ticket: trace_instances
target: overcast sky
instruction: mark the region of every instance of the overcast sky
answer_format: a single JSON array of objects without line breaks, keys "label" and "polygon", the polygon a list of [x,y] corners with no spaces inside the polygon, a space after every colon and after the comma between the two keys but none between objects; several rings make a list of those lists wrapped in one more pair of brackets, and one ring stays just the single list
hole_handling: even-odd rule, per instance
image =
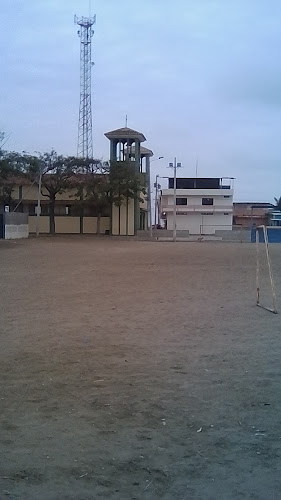
[{"label": "overcast sky", "polygon": [[[170,175],[166,167],[175,155],[182,164],[181,176],[194,176],[198,158],[198,176],[232,176],[236,178],[236,201],[271,201],[281,193],[281,0],[143,0],[139,3],[128,0],[92,0],[92,13],[96,13],[97,19],[93,41],[93,115],[94,155],[108,159],[109,145],[103,133],[125,125],[125,115],[128,114],[128,126],[144,133],[147,139],[144,145],[154,151],[155,157],[164,156],[164,160],[153,163],[153,174]],[[59,153],[76,154],[79,99],[79,39],[73,21],[74,14],[89,15],[89,0],[1,0],[1,28],[0,129],[11,135],[5,147],[20,151],[45,151],[55,148]]]}]

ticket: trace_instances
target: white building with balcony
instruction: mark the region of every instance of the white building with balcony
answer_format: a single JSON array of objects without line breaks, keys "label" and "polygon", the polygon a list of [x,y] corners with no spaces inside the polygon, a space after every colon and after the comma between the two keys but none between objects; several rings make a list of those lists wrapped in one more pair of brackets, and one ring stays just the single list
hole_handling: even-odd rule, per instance
[{"label": "white building with balcony", "polygon": [[[199,235],[214,234],[218,231],[232,230],[233,218],[233,178],[177,178],[176,183],[176,227],[177,231],[188,231],[192,235]],[[161,190],[160,204],[160,208],[162,219],[166,220],[166,226],[167,230],[173,230],[174,204],[174,179],[169,177],[168,184],[168,189]]]}]

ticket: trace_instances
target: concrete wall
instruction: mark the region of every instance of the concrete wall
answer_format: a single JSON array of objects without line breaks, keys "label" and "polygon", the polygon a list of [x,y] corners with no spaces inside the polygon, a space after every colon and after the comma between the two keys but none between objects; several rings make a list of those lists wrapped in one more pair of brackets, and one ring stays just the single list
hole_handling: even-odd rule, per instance
[{"label": "concrete wall", "polygon": [[[61,217],[55,217],[55,228],[56,234],[80,234],[80,217],[63,216]],[[49,216],[40,216],[40,221],[39,230],[40,234],[48,234],[50,226],[49,221]],[[29,216],[29,233],[36,233],[36,222],[37,216]]]},{"label": "concrete wall", "polygon": [[55,230],[57,234],[79,234],[80,232],[80,217],[62,216],[60,217],[55,217]]},{"label": "concrete wall", "polygon": [[[224,213],[215,213],[211,215],[203,215],[200,213],[190,213],[186,215],[177,215],[176,220],[177,230],[182,231],[189,231],[190,234],[214,234],[218,230],[223,230],[232,231],[232,215],[230,211],[229,215],[224,215]],[[173,213],[167,213],[167,230],[173,230]],[[204,207],[206,212],[208,207]]]},{"label": "concrete wall", "polygon": [[113,204],[112,209],[112,234],[114,235],[118,235],[119,233],[119,207],[118,207]]},{"label": "concrete wall", "polygon": [[[62,216],[60,217],[55,217],[55,224],[56,234],[80,234],[80,217]],[[83,234],[96,234],[97,230],[97,217],[83,217]],[[39,230],[40,234],[49,234],[49,216],[40,216],[40,223]],[[101,221],[100,230],[101,234],[104,234],[106,230],[110,229],[110,217],[101,217]],[[28,220],[29,228],[29,233],[36,233],[36,216],[29,216]]]},{"label": "concrete wall", "polygon": [[126,232],[127,226],[127,211],[125,203],[121,205],[120,210],[120,228],[119,225],[119,207],[113,205],[112,210],[112,235],[134,235],[134,200],[130,199],[128,203],[129,203],[128,208],[128,233]]},{"label": "concrete wall", "polygon": [[134,200],[129,200],[128,223],[128,235],[134,235]]},{"label": "concrete wall", "polygon": [[10,213],[4,213],[4,239],[11,239],[28,238],[29,233],[28,220],[28,216],[25,214],[12,212]]},{"label": "concrete wall", "polygon": [[251,231],[247,229],[243,228],[238,228],[236,229],[231,230],[233,231],[217,230],[215,232],[215,236],[220,237],[221,237],[223,241],[240,242],[246,243],[251,241]]},{"label": "concrete wall", "polygon": [[4,239],[15,239],[28,238],[29,234],[29,228],[28,224],[24,225],[5,225]]},{"label": "concrete wall", "polygon": [[[44,234],[49,233],[49,216],[40,216],[40,220],[39,229],[40,234]],[[29,233],[35,233],[36,231],[36,221],[37,217],[35,216],[29,216],[28,219],[29,229]]]},{"label": "concrete wall", "polygon": [[[97,232],[97,217],[83,217],[83,233],[86,234],[96,234]],[[104,235],[105,231],[110,230],[110,218],[108,217],[101,217],[100,226],[100,233]]]}]

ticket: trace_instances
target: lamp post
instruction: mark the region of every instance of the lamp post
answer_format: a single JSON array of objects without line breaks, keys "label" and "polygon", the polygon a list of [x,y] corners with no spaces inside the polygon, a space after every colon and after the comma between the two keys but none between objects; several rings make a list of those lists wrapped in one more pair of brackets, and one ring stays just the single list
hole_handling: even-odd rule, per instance
[{"label": "lamp post", "polygon": [[[152,192],[150,182],[149,180],[149,211],[150,231],[150,235],[151,239],[153,237],[152,210],[152,198],[151,194]],[[158,190],[160,186],[158,186],[158,178],[160,177],[158,173],[156,176],[156,180],[154,184],[155,189],[156,187],[155,200],[155,226],[156,228],[157,220],[157,204]],[[151,162],[158,161],[164,158],[163,156],[159,156],[159,157],[153,160],[151,160]]]},{"label": "lamp post", "polygon": [[176,189],[177,179],[177,168],[181,168],[181,163],[177,163],[177,160],[175,156],[174,161],[174,163],[169,163],[169,168],[171,168],[173,169],[174,177],[174,181],[173,200],[173,241],[176,242],[177,231],[176,224]]},{"label": "lamp post", "polygon": [[155,190],[155,228],[158,224],[159,226],[159,209],[158,196],[158,192],[161,187],[161,185],[157,183],[159,178],[164,179],[170,178],[167,176],[160,176],[158,173],[156,176],[156,180],[154,184]]},{"label": "lamp post", "polygon": [[36,227],[36,237],[40,236],[39,235],[40,222],[41,208],[41,195],[42,177],[42,165],[40,164],[39,180],[38,187],[38,193],[37,208]]},{"label": "lamp post", "polygon": [[162,185],[158,184],[158,180],[160,176],[161,175],[157,174],[156,177],[154,185],[155,189],[155,207],[154,222],[155,230],[157,226],[157,218],[158,200],[158,190],[162,187],[160,186]]}]

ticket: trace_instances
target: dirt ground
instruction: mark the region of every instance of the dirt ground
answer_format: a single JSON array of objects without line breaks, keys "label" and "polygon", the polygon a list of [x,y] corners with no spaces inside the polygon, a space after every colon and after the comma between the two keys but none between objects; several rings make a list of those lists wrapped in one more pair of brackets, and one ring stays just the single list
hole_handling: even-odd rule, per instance
[{"label": "dirt ground", "polygon": [[[35,500],[154,499],[281,499],[281,318],[255,306],[255,246],[250,244],[204,243],[158,243],[75,237],[56,237],[13,242],[1,241],[0,248],[1,357],[0,362],[1,397],[0,428],[0,498]],[[279,304],[281,307],[281,245],[272,245],[271,250]]]}]

